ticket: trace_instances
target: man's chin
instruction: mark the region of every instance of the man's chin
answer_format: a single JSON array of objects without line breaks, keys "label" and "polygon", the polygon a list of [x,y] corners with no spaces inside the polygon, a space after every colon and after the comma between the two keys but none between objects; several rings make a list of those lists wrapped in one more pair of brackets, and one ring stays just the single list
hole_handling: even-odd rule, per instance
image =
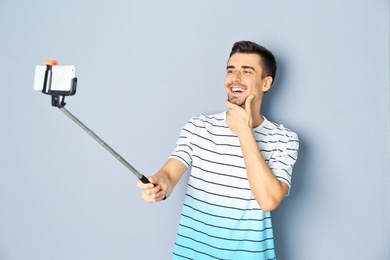
[{"label": "man's chin", "polygon": [[230,102],[236,105],[243,107],[245,104],[245,100],[243,100],[243,101],[235,97],[228,97],[229,102]]}]

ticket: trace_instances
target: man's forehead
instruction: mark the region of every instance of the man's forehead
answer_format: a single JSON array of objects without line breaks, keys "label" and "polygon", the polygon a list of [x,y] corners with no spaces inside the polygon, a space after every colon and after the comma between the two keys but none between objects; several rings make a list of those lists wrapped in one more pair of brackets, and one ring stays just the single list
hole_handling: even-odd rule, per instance
[{"label": "man's forehead", "polygon": [[261,60],[259,55],[258,54],[246,53],[235,53],[229,58],[228,62],[227,67],[234,67],[236,68],[248,66],[247,67],[261,68]]},{"label": "man's forehead", "polygon": [[227,68],[252,68],[256,71],[262,70],[261,64],[261,60],[259,55],[254,53],[234,53],[229,59],[227,64]]}]

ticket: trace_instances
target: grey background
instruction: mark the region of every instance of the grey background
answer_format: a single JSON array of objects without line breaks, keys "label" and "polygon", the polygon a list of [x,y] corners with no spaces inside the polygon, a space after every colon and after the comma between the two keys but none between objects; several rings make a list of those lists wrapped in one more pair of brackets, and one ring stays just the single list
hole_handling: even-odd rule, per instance
[{"label": "grey background", "polygon": [[292,193],[273,214],[278,258],[290,260],[321,259],[389,259],[390,202],[389,193],[390,174],[389,155],[389,5],[388,0],[324,1],[178,1],[15,1],[1,0],[0,5],[1,132],[0,159],[0,259],[170,259],[185,190],[185,178],[181,181],[170,199],[160,204],[144,204],[135,185],[137,179],[121,164],[57,109],[51,107],[49,96],[33,91],[34,67],[48,59],[56,59],[63,65],[76,65],[79,82],[77,95],[67,98],[67,108],[145,175],[153,175],[169,156],[181,128],[192,115],[225,111],[223,82],[228,54],[233,43],[239,40],[252,40],[264,45],[273,51],[279,62],[279,70],[273,89],[266,95],[262,112],[270,120],[281,123],[298,132],[301,142],[299,160],[294,171]]}]

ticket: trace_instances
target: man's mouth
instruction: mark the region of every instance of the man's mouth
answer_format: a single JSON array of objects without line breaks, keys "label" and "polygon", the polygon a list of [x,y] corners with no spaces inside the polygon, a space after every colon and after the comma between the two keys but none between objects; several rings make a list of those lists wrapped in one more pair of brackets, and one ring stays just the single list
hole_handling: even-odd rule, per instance
[{"label": "man's mouth", "polygon": [[232,92],[237,94],[240,93],[244,92],[244,90],[240,87],[232,87],[230,88]]},{"label": "man's mouth", "polygon": [[240,93],[243,92],[242,88],[231,88],[232,92],[236,93]]}]

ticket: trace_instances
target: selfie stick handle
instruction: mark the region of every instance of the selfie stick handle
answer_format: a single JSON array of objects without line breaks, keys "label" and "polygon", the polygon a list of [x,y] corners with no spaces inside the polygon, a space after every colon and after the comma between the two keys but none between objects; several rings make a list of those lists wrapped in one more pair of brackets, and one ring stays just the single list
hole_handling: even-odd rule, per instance
[{"label": "selfie stick handle", "polygon": [[135,176],[145,184],[150,183],[148,179],[143,175],[139,172],[130,164],[124,159],[113,149],[91,130],[78,119],[64,107],[63,106],[58,108],[64,113],[78,125],[84,130],[100,144],[116,158],[126,167],[132,172],[133,172]]}]

